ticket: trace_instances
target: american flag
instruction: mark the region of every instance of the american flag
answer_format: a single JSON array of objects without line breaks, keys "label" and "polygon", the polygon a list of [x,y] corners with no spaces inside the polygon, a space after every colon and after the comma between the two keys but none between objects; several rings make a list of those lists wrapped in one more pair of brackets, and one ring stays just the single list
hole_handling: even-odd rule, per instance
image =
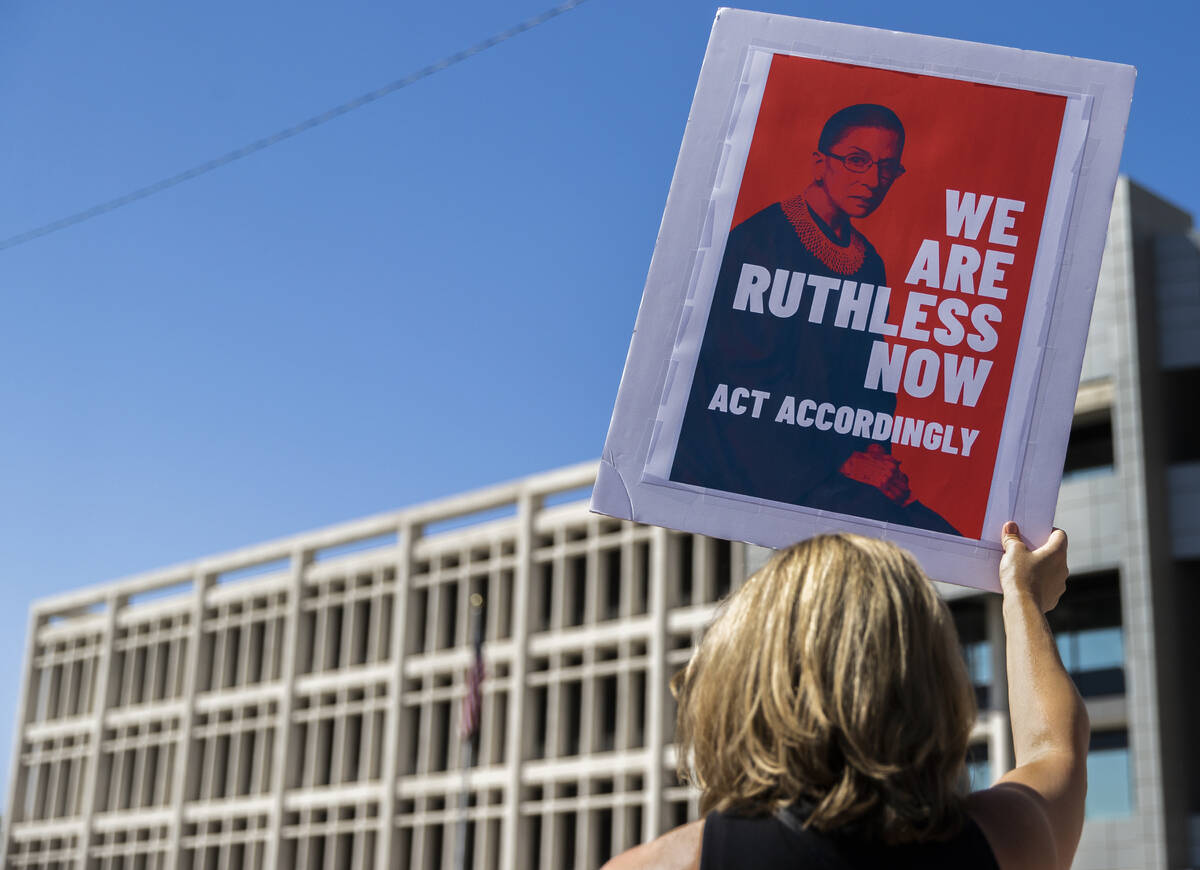
[{"label": "american flag", "polygon": [[474,738],[479,729],[482,700],[482,686],[485,675],[485,670],[482,651],[482,631],[476,628],[473,646],[474,652],[472,664],[467,674],[467,691],[462,702],[459,723],[459,736],[462,741]]}]

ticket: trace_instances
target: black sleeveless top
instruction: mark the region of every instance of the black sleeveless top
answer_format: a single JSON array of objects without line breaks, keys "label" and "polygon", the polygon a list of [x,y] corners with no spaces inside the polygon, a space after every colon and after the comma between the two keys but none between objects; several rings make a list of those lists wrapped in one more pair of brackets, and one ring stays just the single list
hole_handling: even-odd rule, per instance
[{"label": "black sleeveless top", "polygon": [[991,848],[977,824],[969,818],[963,828],[950,840],[889,846],[849,834],[830,835],[803,828],[800,819],[791,811],[782,811],[774,816],[740,817],[714,811],[707,815],[703,831],[700,870],[759,870],[865,870],[879,868],[890,870],[1000,870]]}]

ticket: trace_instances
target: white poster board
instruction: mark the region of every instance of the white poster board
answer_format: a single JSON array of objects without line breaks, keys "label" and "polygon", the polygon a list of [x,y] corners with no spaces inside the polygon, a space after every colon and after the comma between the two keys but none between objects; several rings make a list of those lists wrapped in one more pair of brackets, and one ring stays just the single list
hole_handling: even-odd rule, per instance
[{"label": "white poster board", "polygon": [[1130,66],[724,8],[715,20],[654,252],[592,499],[594,512],[777,548],[819,532],[844,530],[892,540],[914,552],[934,579],[996,590],[1000,527],[1011,517],[1036,544],[1050,532],[1135,73]]}]

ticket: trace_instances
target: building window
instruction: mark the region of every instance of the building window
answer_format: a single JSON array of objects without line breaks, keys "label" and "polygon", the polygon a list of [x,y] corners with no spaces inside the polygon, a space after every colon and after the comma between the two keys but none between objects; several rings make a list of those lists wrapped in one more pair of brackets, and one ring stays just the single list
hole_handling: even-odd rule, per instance
[{"label": "building window", "polygon": [[41,722],[90,714],[95,709],[96,677],[100,663],[102,636],[98,633],[89,633],[38,645],[32,665],[31,695],[34,706],[32,721]]},{"label": "building window", "polygon": [[1131,787],[1130,762],[1127,731],[1121,730],[1092,732],[1087,761],[1088,789],[1085,811],[1086,818],[1095,819],[1127,816],[1131,814],[1133,803]]},{"label": "building window", "polygon": [[264,703],[196,713],[191,734],[192,740],[185,783],[185,799],[207,801],[227,798],[266,794],[272,787],[272,749],[276,739],[277,702],[269,701]]},{"label": "building window", "polygon": [[[227,602],[205,609],[201,637],[199,671],[197,678],[199,691],[204,692],[238,688],[278,680],[282,674],[282,663],[286,654],[284,646],[284,629],[287,611],[287,593],[279,592],[247,600]],[[130,703],[128,692],[141,682],[140,671],[128,669],[123,683],[125,696],[118,703]],[[129,658],[130,665],[139,661],[134,657]]]},{"label": "building window", "polygon": [[694,555],[698,540],[690,534],[671,535],[671,545],[675,551],[675,561],[668,588],[668,607],[686,607],[694,604],[694,580],[695,562]]},{"label": "building window", "polygon": [[[1195,438],[1192,403],[1185,401],[1166,401],[1165,406],[1165,423],[1168,463],[1200,461],[1200,440]],[[1200,395],[1200,368],[1164,371],[1164,396],[1186,397]]]},{"label": "building window", "polygon": [[176,614],[172,616],[133,625],[118,626],[114,640],[114,649],[109,681],[110,706],[114,708],[168,700],[182,696],[185,682],[187,640],[190,629],[190,615]]},{"label": "building window", "polygon": [[992,783],[988,744],[982,742],[970,744],[967,752],[966,767],[970,790],[975,791],[990,787]]},{"label": "building window", "polygon": [[1081,415],[1074,421],[1070,434],[1064,464],[1064,477],[1090,471],[1111,471],[1114,464],[1114,453],[1111,417],[1108,409],[1094,414]]},{"label": "building window", "polygon": [[984,599],[975,597],[950,601],[950,608],[960,640],[967,666],[968,673],[974,688],[977,706],[981,709],[988,709],[990,705],[990,690],[992,682],[992,650],[987,638],[986,619],[986,605]]},{"label": "building window", "polygon": [[1057,607],[1047,617],[1054,634],[1063,663],[1083,697],[1118,695],[1125,693],[1123,634],[1120,603],[1120,590],[1117,572],[1110,571],[1073,578]]}]

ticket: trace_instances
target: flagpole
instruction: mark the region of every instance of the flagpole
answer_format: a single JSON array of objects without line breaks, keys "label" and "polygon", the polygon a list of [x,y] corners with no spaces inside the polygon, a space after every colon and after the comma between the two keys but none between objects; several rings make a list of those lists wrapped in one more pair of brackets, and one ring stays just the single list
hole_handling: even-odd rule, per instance
[{"label": "flagpole", "polygon": [[471,629],[473,656],[467,679],[467,691],[460,714],[459,733],[461,743],[460,762],[462,777],[458,806],[459,812],[457,823],[455,850],[455,870],[466,870],[466,843],[469,819],[469,774],[472,764],[481,711],[483,668],[482,646],[483,642],[483,597],[476,592],[470,595]]}]

